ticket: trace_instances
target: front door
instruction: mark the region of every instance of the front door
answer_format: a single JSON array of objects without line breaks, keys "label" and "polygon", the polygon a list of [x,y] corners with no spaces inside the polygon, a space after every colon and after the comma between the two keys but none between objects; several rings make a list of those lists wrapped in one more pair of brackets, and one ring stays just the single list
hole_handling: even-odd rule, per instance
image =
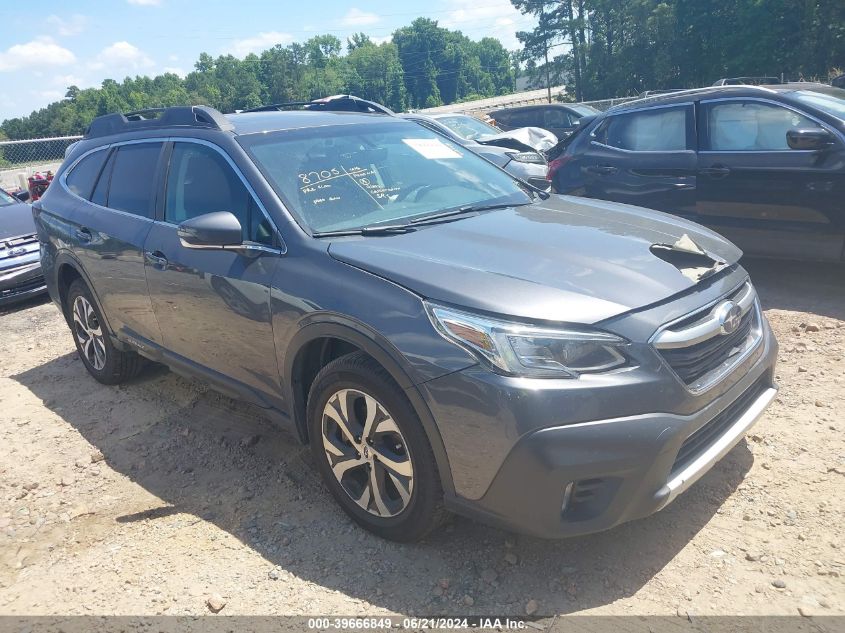
[{"label": "front door", "polygon": [[701,222],[728,237],[747,253],[771,256],[838,260],[842,252],[845,227],[845,150],[839,140],[834,147],[819,151],[789,149],[786,138],[787,131],[798,128],[818,128],[820,124],[795,110],[776,103],[754,99],[735,99],[702,102],[700,117],[700,142],[697,213]]},{"label": "front door", "polygon": [[550,106],[543,108],[543,116],[544,124],[539,126],[555,134],[559,139],[563,139],[570,135],[574,129],[578,119],[562,108]]},{"label": "front door", "polygon": [[691,104],[666,107],[658,107],[631,112],[625,112],[607,117],[594,131],[589,145],[580,161],[580,167],[587,196],[660,210],[692,219],[695,215],[696,193],[696,162],[693,109]]},{"label": "front door", "polygon": [[[145,243],[147,279],[154,311],[162,331],[164,348],[212,373],[210,379],[234,381],[272,399],[279,396],[281,390],[272,329],[270,307],[270,284],[281,258],[276,232],[239,173],[221,151],[211,145],[187,142],[173,142],[161,220],[155,223]],[[177,226],[185,220],[216,211],[230,211],[240,220],[245,244],[252,246],[248,252],[183,247],[177,233]]]}]

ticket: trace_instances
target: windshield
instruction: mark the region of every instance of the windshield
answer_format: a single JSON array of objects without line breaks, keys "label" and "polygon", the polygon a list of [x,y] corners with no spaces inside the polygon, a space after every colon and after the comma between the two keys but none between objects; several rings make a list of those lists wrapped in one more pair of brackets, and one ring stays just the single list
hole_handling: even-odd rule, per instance
[{"label": "windshield", "polygon": [[453,142],[418,125],[393,119],[381,123],[327,126],[242,136],[238,139],[283,201],[313,233],[363,228],[376,225],[403,223],[458,207],[501,204],[526,204],[532,200],[507,173]]},{"label": "windshield", "polygon": [[435,120],[448,128],[453,132],[462,138],[469,140],[475,140],[482,137],[492,135],[499,134],[500,130],[493,126],[471,116],[465,115],[449,116],[437,117]]},{"label": "windshield", "polygon": [[798,101],[824,111],[845,121],[845,90],[833,87],[814,90],[800,90],[793,93],[793,95]]},{"label": "windshield", "polygon": [[19,202],[15,198],[0,188],[0,206],[7,206]]}]

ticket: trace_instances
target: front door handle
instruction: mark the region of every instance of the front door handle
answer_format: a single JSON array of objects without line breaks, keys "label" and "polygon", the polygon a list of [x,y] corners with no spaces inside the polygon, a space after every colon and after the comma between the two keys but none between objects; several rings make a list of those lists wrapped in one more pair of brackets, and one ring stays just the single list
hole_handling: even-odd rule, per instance
[{"label": "front door handle", "polygon": [[611,175],[617,173],[618,169],[615,167],[608,165],[597,165],[585,167],[586,171],[599,175]]},{"label": "front door handle", "polygon": [[729,168],[722,165],[716,165],[714,166],[700,169],[699,172],[703,175],[705,175],[715,179],[723,178],[729,175],[731,171]]},{"label": "front door handle", "polygon": [[147,262],[156,267],[162,269],[166,269],[168,262],[167,258],[159,251],[150,252],[146,250],[144,254]]},{"label": "front door handle", "polygon": [[76,237],[81,243],[86,244],[91,242],[93,238],[91,231],[87,228],[83,227],[76,230]]}]

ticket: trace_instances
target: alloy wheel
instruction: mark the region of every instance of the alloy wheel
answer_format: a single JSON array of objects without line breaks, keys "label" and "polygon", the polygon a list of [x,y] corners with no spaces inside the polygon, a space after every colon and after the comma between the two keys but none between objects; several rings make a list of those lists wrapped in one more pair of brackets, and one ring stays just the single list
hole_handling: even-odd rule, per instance
[{"label": "alloy wheel", "polygon": [[322,414],[322,441],[325,453],[334,476],[344,490],[356,504],[371,514],[384,518],[396,516],[407,507],[413,493],[414,477],[413,466],[405,438],[385,407],[370,395],[356,389],[344,389],[334,393],[327,401]]},{"label": "alloy wheel", "polygon": [[80,295],[75,298],[73,305],[73,312],[74,332],[80,345],[84,357],[95,370],[100,371],[106,366],[106,347],[102,327],[91,304],[86,297]]}]

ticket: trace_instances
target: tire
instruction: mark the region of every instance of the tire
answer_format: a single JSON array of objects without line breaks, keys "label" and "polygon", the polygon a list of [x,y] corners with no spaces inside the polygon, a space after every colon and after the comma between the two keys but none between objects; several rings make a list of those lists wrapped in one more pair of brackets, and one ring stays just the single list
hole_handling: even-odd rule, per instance
[{"label": "tire", "polygon": [[[383,367],[365,353],[356,352],[337,359],[326,365],[314,379],[308,396],[307,415],[310,444],[317,467],[324,481],[343,510],[362,527],[386,539],[403,542],[420,540],[440,524],[445,517],[442,489],[430,444],[416,413],[402,390]],[[370,433],[365,436],[368,418]]]},{"label": "tire", "polygon": [[98,382],[109,385],[120,384],[136,376],[144,366],[144,358],[132,351],[120,351],[113,345],[110,334],[90,290],[83,280],[77,279],[70,286],[67,294],[65,307],[69,323],[79,356],[88,371]]}]

